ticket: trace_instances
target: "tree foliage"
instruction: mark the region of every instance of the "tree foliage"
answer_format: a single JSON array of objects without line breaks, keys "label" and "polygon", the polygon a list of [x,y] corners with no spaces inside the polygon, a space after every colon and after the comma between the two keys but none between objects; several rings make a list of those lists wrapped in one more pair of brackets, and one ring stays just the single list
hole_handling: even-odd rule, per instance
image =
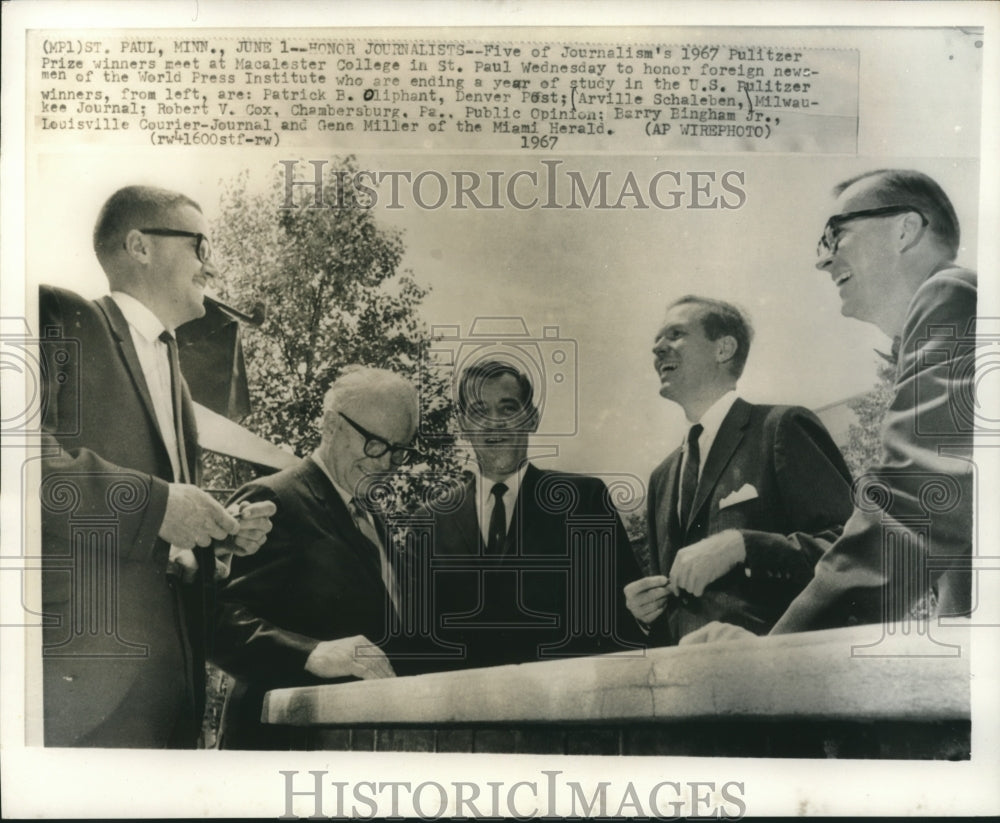
[{"label": "tree foliage", "polygon": [[882,452],[881,433],[884,419],[894,394],[893,389],[895,373],[895,366],[888,362],[878,363],[876,383],[870,391],[848,402],[848,406],[856,414],[857,422],[850,424],[847,441],[842,450],[845,459],[853,477],[857,478],[881,459]]},{"label": "tree foliage", "polygon": [[[895,366],[890,360],[878,363],[876,384],[870,391],[848,403],[857,418],[857,423],[850,425],[847,442],[842,451],[853,477],[857,479],[882,460],[882,430],[885,417],[894,396]],[[936,613],[937,593],[932,589],[917,601],[910,613],[913,618],[925,618]]]},{"label": "tree foliage", "polygon": [[[428,291],[418,284],[409,270],[399,271],[404,249],[401,232],[379,225],[373,212],[349,202],[330,208],[284,208],[283,179],[276,179],[269,192],[250,192],[246,171],[223,187],[221,215],[213,229],[217,251],[228,267],[219,289],[223,299],[245,309],[262,304],[266,315],[261,327],[244,326],[244,346],[253,412],[242,422],[251,431],[304,457],[318,445],[323,393],[348,365],[357,364],[391,369],[413,380],[421,395],[421,416],[417,441],[427,461],[407,469],[402,481],[394,483],[404,502],[411,503],[424,483],[423,475],[455,472],[449,429],[452,412],[450,377],[426,359],[428,332],[417,310]],[[338,175],[353,176],[357,169],[353,156],[327,164],[327,191],[334,191]]]}]

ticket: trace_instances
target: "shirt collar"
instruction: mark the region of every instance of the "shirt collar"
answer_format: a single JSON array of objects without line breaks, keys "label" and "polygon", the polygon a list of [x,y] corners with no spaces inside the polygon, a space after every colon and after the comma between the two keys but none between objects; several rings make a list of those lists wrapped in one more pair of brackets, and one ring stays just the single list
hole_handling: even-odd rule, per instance
[{"label": "shirt collar", "polygon": [[738,397],[737,390],[733,389],[728,391],[719,398],[715,402],[702,416],[699,422],[703,428],[699,441],[703,443],[713,441],[722,424]]},{"label": "shirt collar", "polygon": [[156,342],[159,336],[165,329],[163,324],[148,307],[134,297],[122,291],[112,291],[110,295],[121,311],[130,326],[134,329],[148,342]]},{"label": "shirt collar", "polygon": [[495,481],[485,477],[482,472],[478,462],[474,463],[472,470],[476,480],[477,486],[484,494],[489,495],[495,483],[502,482],[508,489],[504,496],[506,497],[511,496],[516,497],[528,466],[528,461],[525,461],[515,473],[500,481]]},{"label": "shirt collar", "polygon": [[335,490],[350,510],[353,496],[339,485],[334,479],[332,474],[320,456],[320,449],[317,448],[310,457],[318,466],[329,480]]}]

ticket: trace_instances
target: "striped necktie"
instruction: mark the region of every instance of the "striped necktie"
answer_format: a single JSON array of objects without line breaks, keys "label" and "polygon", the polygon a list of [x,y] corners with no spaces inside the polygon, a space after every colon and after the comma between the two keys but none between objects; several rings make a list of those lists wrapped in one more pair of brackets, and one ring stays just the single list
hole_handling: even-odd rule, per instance
[{"label": "striped necktie", "polygon": [[374,547],[377,551],[381,577],[396,613],[399,614],[399,594],[394,572],[382,542],[368,514],[356,498],[351,498],[350,507],[355,523],[362,534]]}]

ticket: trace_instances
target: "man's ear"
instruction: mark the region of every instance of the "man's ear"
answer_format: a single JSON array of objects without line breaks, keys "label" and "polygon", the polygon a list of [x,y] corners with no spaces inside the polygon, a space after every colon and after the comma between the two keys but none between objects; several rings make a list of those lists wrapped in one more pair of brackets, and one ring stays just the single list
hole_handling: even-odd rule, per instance
[{"label": "man's ear", "polygon": [[730,361],[736,354],[738,350],[738,344],[735,338],[731,336],[725,335],[716,340],[716,363],[724,363]]},{"label": "man's ear", "polygon": [[150,254],[150,248],[148,238],[141,232],[137,229],[132,229],[126,235],[124,244],[126,252],[133,258],[144,263],[148,262]]},{"label": "man's ear", "polygon": [[914,212],[909,212],[902,216],[899,226],[899,249],[901,252],[910,249],[918,242],[925,227],[924,223],[920,216]]},{"label": "man's ear", "polygon": [[316,426],[320,434],[322,442],[328,441],[334,434],[339,417],[334,411],[324,410],[318,420]]}]

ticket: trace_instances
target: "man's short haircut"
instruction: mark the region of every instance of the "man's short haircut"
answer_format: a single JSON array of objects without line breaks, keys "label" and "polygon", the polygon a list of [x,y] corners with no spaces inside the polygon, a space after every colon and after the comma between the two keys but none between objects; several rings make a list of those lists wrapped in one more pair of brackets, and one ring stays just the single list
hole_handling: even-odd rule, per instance
[{"label": "man's short haircut", "polygon": [[753,337],[753,330],[748,318],[739,308],[725,301],[693,295],[686,295],[669,304],[667,311],[679,305],[696,305],[701,307],[700,321],[706,336],[710,341],[715,341],[725,336],[733,337],[737,344],[737,350],[728,362],[729,370],[733,377],[738,379],[744,371]]},{"label": "man's short haircut", "polygon": [[170,228],[158,225],[164,215],[175,208],[189,206],[201,211],[199,204],[184,194],[160,188],[145,186],[127,186],[117,191],[105,202],[98,217],[93,234],[94,249],[99,261],[103,261],[122,246],[127,232],[134,228]]},{"label": "man's short haircut", "polygon": [[928,228],[937,240],[948,252],[948,261],[953,260],[957,255],[960,242],[960,228],[958,218],[951,201],[938,183],[927,175],[919,171],[902,169],[881,169],[864,173],[838,184],[834,189],[834,195],[838,196],[854,183],[873,177],[878,177],[878,185],[872,191],[879,205],[899,205],[912,206],[920,211],[928,220]]},{"label": "man's short haircut", "polygon": [[459,411],[464,413],[468,411],[470,399],[481,393],[483,384],[488,380],[505,375],[512,375],[518,383],[523,409],[533,409],[533,387],[529,377],[516,366],[511,363],[494,359],[487,359],[478,361],[466,368],[463,372],[460,379],[457,399]]},{"label": "man's short haircut", "polygon": [[323,402],[324,419],[330,413],[335,414],[348,408],[373,402],[378,403],[392,402],[406,408],[409,413],[411,425],[417,427],[419,412],[417,390],[408,379],[390,370],[356,365],[346,367],[325,394]]}]

